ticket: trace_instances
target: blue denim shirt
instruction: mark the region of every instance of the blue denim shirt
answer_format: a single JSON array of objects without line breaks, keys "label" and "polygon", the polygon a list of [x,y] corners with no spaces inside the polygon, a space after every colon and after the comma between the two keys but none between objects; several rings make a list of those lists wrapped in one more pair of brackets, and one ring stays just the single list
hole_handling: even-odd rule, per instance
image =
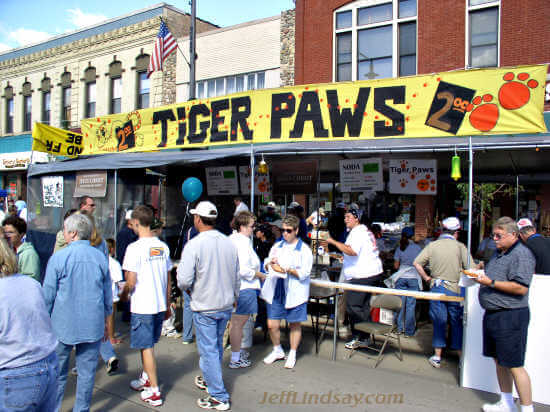
[{"label": "blue denim shirt", "polygon": [[91,246],[88,240],[79,240],[71,243],[65,248],[54,254],[49,260],[43,285],[43,291],[47,309],[51,316],[53,328],[59,341],[66,344],[76,344],[86,342],[95,342],[102,338],[104,334],[105,317],[112,312],[112,290],[107,258],[102,252]]}]

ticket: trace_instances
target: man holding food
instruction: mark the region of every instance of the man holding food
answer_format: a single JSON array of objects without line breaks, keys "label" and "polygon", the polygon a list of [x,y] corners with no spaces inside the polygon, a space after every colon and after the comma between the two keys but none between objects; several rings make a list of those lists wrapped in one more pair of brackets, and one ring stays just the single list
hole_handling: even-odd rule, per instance
[{"label": "man holding food", "polygon": [[483,322],[483,355],[494,358],[497,377],[501,393],[501,400],[494,404],[483,404],[483,411],[517,411],[512,396],[513,383],[515,384],[520,400],[521,412],[533,411],[530,377],[524,367],[525,355],[530,314],[528,304],[529,287],[535,270],[535,258],[531,251],[519,240],[519,228],[515,221],[508,217],[501,217],[493,226],[492,236],[496,243],[497,253],[491,258],[486,267],[485,273],[481,272],[474,279],[480,284],[479,301],[485,312]]}]

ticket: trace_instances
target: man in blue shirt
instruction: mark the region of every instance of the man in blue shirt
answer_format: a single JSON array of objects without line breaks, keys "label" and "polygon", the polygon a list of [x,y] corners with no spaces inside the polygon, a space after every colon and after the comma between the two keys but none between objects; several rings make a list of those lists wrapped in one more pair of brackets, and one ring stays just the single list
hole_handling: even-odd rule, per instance
[{"label": "man in blue shirt", "polygon": [[78,376],[74,411],[89,411],[93,389],[101,339],[108,338],[105,319],[112,313],[112,298],[111,281],[107,260],[102,252],[90,245],[89,239],[92,232],[92,223],[88,217],[82,214],[74,214],[65,219],[63,233],[68,246],[53,255],[48,262],[43,287],[43,292],[47,309],[50,314],[54,331],[59,342],[56,350],[59,358],[59,370],[56,412],[60,410],[65,388],[71,350],[75,347]]}]

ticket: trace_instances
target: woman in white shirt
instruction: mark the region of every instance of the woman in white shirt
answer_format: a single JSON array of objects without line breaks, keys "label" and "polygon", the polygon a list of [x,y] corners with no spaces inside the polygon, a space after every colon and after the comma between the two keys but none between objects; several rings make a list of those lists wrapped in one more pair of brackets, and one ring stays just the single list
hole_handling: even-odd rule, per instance
[{"label": "woman in white shirt", "polygon": [[[326,243],[333,245],[343,253],[344,257],[342,271],[342,275],[347,283],[370,286],[378,286],[383,279],[382,274],[383,270],[375,238],[372,232],[368,230],[366,226],[360,223],[361,213],[356,209],[351,209],[345,213],[345,223],[349,233],[344,244],[329,237]],[[346,301],[346,310],[349,316],[351,332],[353,336],[352,340],[344,345],[348,349],[368,346],[368,342],[354,327],[356,323],[367,321],[370,315],[370,302],[371,293],[359,292],[348,290],[345,297]]]},{"label": "woman in white shirt", "polygon": [[241,355],[241,344],[243,333],[243,328],[251,314],[256,314],[258,309],[257,300],[258,292],[260,288],[260,279],[264,279],[265,275],[260,272],[260,260],[253,249],[252,236],[255,223],[255,217],[251,212],[243,211],[236,215],[233,223],[235,232],[229,237],[238,251],[239,271],[240,279],[241,283],[239,296],[236,309],[232,316],[230,330],[231,351],[232,351],[229,367],[234,369],[247,367],[251,365],[250,360]]},{"label": "woman in white shirt", "polygon": [[310,274],[313,261],[311,250],[298,236],[299,218],[293,215],[286,215],[282,222],[283,240],[275,243],[271,249],[268,257],[265,261],[264,268],[268,269],[268,275],[262,289],[261,297],[267,302],[268,324],[269,333],[274,347],[273,351],[264,359],[264,363],[271,364],[277,360],[284,359],[285,354],[280,344],[280,324],[282,319],[286,319],[290,326],[290,350],[284,368],[291,369],[295,366],[297,349],[301,340],[301,322],[307,320],[307,302],[309,298]]}]

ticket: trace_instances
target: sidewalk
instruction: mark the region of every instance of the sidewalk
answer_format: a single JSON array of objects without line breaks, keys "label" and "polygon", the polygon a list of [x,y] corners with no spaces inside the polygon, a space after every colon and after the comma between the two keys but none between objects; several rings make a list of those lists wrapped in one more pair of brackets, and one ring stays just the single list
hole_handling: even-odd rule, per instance
[{"label": "sidewalk", "polygon": [[[299,350],[295,369],[290,371],[283,368],[284,361],[268,366],[261,361],[272,349],[268,339],[264,344],[262,331],[257,330],[254,337],[256,343],[251,352],[252,367],[235,371],[227,368],[230,351],[225,352],[223,373],[225,384],[232,397],[232,411],[277,411],[284,410],[309,411],[313,408],[327,411],[354,408],[359,411],[479,411],[483,403],[496,401],[497,397],[493,394],[458,387],[457,359],[451,359],[444,362],[441,369],[434,369],[428,363],[420,343],[425,341],[426,328],[421,328],[417,339],[404,340],[404,359],[401,363],[394,354],[393,347],[387,348],[385,357],[377,369],[372,368],[373,362],[362,353],[356,353],[349,361],[342,341],[338,343],[337,362],[331,361],[332,335],[328,334],[321,346],[319,356],[315,356],[315,345],[309,324],[304,323],[304,338]],[[106,374],[103,362],[98,367],[91,411],[118,411],[122,412],[156,410],[166,411],[201,410],[196,405],[196,399],[206,395],[194,386],[194,376],[200,374],[196,344],[182,345],[181,339],[162,337],[155,349],[162,392],[165,403],[161,408],[152,408],[142,402],[138,393],[129,388],[129,382],[140,374],[139,351],[129,348],[128,326],[117,321],[117,330],[123,334],[124,342],[115,348],[121,361],[119,371],[111,377]],[[76,377],[69,375],[62,412],[70,411],[74,401]],[[283,347],[288,348],[288,337],[282,332]],[[550,407],[537,406],[536,411],[550,411]]]}]

